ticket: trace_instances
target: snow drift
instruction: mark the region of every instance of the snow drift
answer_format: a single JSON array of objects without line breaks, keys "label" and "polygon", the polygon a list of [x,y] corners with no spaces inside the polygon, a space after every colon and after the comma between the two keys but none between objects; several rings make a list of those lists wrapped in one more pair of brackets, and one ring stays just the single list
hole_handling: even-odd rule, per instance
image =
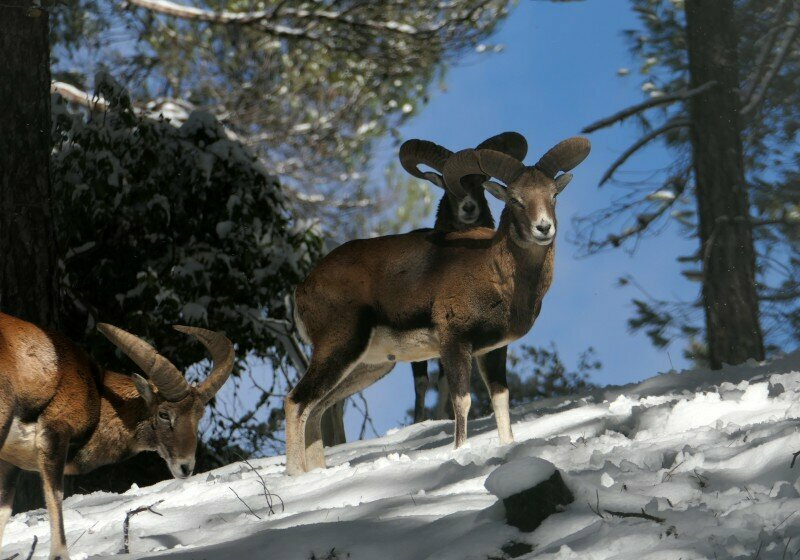
[{"label": "snow drift", "polygon": [[[800,352],[761,365],[749,364],[716,372],[700,370],[659,375],[637,384],[600,389],[580,396],[536,402],[512,411],[515,444],[499,448],[493,418],[471,421],[469,444],[455,452],[452,448],[452,423],[435,420],[393,431],[378,439],[351,443],[327,450],[329,469],[290,479],[283,474],[284,456],[235,464],[182,481],[168,481],[146,488],[133,488],[122,495],[99,493],[73,497],[65,501],[65,522],[72,558],[115,556],[125,549],[123,526],[127,512],[151,505],[153,509],[129,517],[129,558],[245,559],[454,559],[509,558],[501,549],[511,542],[528,543],[534,548],[520,558],[584,559],[727,558],[789,559],[800,556],[800,465],[790,468],[793,453],[800,448]],[[503,505],[484,488],[485,479],[501,464],[530,456],[548,460],[560,470],[576,499],[564,512],[549,517],[535,532],[524,534],[503,523]],[[15,516],[6,529],[3,557],[28,554],[34,535],[40,540],[34,558],[46,557],[49,534],[44,509]]]}]

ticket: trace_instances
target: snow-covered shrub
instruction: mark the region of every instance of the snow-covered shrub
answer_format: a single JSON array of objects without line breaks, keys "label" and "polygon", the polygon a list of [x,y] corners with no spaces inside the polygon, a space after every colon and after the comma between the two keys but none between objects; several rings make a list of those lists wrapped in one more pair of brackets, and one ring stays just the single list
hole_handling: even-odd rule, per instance
[{"label": "snow-covered shrub", "polygon": [[[292,218],[277,179],[269,174],[243,145],[227,137],[223,126],[209,113],[192,112],[182,125],[135,111],[125,90],[106,74],[98,74],[96,90],[110,105],[105,112],[71,112],[57,95],[53,103],[54,151],[51,164],[58,236],[63,256],[63,288],[69,306],[66,313],[68,329],[74,338],[93,337],[95,321],[112,322],[154,341],[178,366],[188,366],[204,358],[203,348],[168,328],[174,322],[224,330],[236,344],[239,358],[251,353],[268,357],[275,342],[261,320],[265,310],[280,317],[285,296],[302,277],[318,254],[321,243],[316,233]],[[106,344],[93,344],[98,350],[111,347]]]}]

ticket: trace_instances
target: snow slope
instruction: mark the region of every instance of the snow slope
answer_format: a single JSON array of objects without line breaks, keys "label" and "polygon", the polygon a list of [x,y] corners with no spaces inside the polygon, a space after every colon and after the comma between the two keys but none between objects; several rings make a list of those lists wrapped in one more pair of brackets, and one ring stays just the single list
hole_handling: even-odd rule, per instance
[{"label": "snow slope", "polygon": [[[578,398],[541,401],[513,411],[515,444],[499,448],[492,417],[471,422],[469,445],[456,451],[451,449],[452,424],[432,421],[392,431],[382,438],[343,445],[328,451],[329,469],[294,478],[283,476],[284,456],[255,460],[250,465],[238,463],[182,481],[170,481],[118,495],[99,493],[67,499],[65,506],[67,538],[73,558],[109,557],[122,551],[125,512],[154,504],[159,515],[145,511],[130,518],[130,558],[166,557],[192,559],[380,559],[439,560],[505,558],[500,547],[512,541],[529,543],[535,547],[521,558],[584,559],[800,558],[800,464],[790,469],[792,453],[800,449],[800,352],[762,365],[746,365],[717,372],[701,371],[664,374],[626,387],[608,387]],[[540,457],[557,465],[576,497],[575,502],[528,535],[504,524],[502,506],[484,487],[485,478],[501,464],[523,457]],[[7,527],[2,558],[18,552],[24,559],[34,535],[40,539],[35,558],[45,557],[49,538],[45,511],[16,515]],[[270,491],[284,499],[285,510],[276,502],[274,515],[269,512],[259,474]],[[651,514],[664,522],[610,515],[607,511]]]}]

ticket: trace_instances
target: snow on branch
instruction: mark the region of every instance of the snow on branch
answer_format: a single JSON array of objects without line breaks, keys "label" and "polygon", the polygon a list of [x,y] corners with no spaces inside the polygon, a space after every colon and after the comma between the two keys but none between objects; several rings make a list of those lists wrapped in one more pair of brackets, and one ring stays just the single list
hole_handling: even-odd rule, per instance
[{"label": "snow on branch", "polygon": [[710,81],[694,89],[685,89],[671,94],[655,97],[622,110],[608,117],[595,122],[582,129],[582,133],[590,133],[624,120],[631,116],[653,107],[672,103],[678,101],[682,101],[705,92],[716,85],[716,81]]},{"label": "snow on branch", "polygon": [[313,22],[322,20],[340,24],[408,35],[416,35],[437,32],[443,25],[421,29],[408,24],[394,21],[383,22],[357,19],[346,13],[350,11],[311,10],[303,8],[290,8],[279,6],[272,11],[263,10],[247,12],[217,11],[187,6],[166,0],[129,0],[130,4],[158,13],[184,19],[223,24],[257,25],[265,31],[278,35],[300,37],[309,36],[306,28],[294,28],[281,25],[268,26],[263,22],[281,17]]},{"label": "snow on branch", "polygon": [[109,105],[107,101],[101,96],[93,96],[86,92],[72,85],[54,80],[51,84],[51,93],[57,93],[63,97],[67,101],[79,104],[91,110],[97,110],[104,111],[108,109]]}]

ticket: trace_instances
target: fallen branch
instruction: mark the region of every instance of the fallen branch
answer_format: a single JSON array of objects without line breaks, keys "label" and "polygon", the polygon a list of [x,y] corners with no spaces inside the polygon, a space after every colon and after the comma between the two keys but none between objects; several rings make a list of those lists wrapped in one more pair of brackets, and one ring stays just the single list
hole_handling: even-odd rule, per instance
[{"label": "fallen branch", "polygon": [[232,487],[229,487],[229,488],[239,500],[241,502],[245,505],[252,515],[254,515],[257,519],[261,520],[262,518],[252,510],[248,504],[240,497]]},{"label": "fallen branch", "polygon": [[642,509],[640,513],[634,512],[624,512],[608,510],[607,509],[603,511],[608,514],[616,517],[627,518],[640,518],[652,521],[659,523],[664,523],[665,519],[648,514]]},{"label": "fallen branch", "polygon": [[638,104],[631,106],[608,117],[595,122],[582,129],[582,133],[590,133],[624,120],[633,115],[650,108],[679,101],[682,101],[703,93],[716,85],[717,81],[711,81],[693,89],[687,89],[674,93],[652,98]]},{"label": "fallen branch", "polygon": [[133,516],[145,511],[148,511],[159,516],[163,516],[162,514],[151,509],[165,500],[160,500],[149,506],[141,506],[127,512],[123,524],[123,543],[122,554],[129,554],[129,536],[130,520]]}]

